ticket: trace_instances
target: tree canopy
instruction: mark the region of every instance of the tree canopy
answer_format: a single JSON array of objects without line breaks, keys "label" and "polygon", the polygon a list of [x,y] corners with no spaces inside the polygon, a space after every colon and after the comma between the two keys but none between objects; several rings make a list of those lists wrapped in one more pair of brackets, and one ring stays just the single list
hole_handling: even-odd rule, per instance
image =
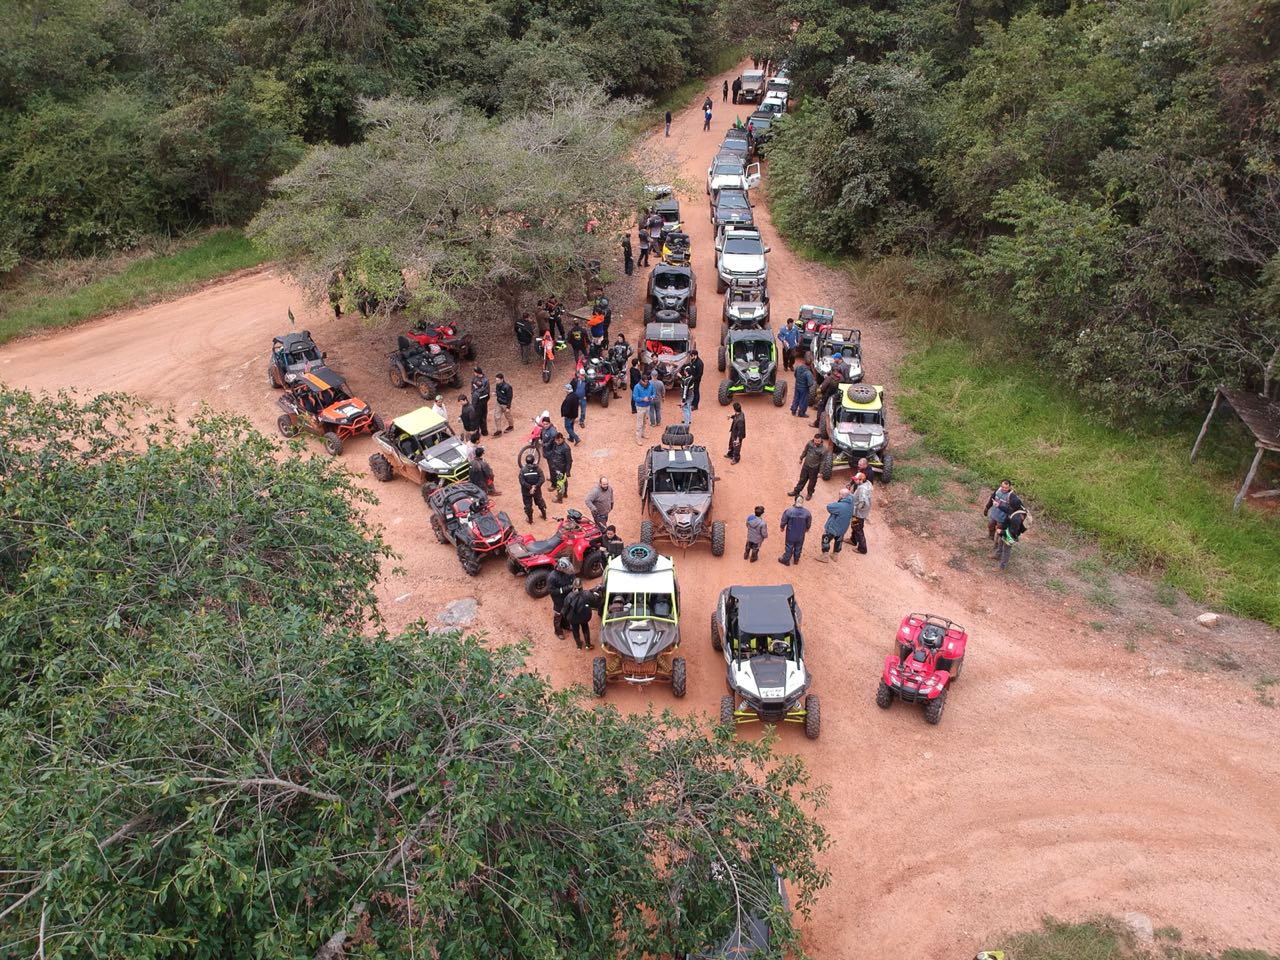
[{"label": "tree canopy", "polygon": [[784,945],[796,943],[790,918],[771,892],[773,866],[785,872],[802,909],[826,879],[813,860],[826,838],[807,812],[820,801],[798,761],[669,716],[622,717],[613,709],[590,709],[523,668],[518,647],[414,627],[395,637],[379,629],[372,588],[387,550],[363,514],[363,495],[327,460],[278,455],[277,446],[234,418],[203,413],[187,424],[145,422],[152,414],[117,396],[80,404],[0,389],[0,663],[0,953],[7,955],[209,958],[364,956],[600,958],[682,953],[716,941],[751,911],[769,913]]}]

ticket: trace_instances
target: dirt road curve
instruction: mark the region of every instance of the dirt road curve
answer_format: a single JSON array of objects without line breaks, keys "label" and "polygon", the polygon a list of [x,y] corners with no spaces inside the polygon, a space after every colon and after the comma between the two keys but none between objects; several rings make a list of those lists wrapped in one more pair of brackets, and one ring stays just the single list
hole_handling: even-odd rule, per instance
[{"label": "dirt road curve", "polygon": [[[964,958],[994,932],[1031,926],[1044,914],[1070,917],[1138,909],[1211,944],[1279,949],[1280,816],[1276,713],[1255,703],[1248,688],[1228,678],[1167,669],[1082,631],[1051,604],[991,577],[977,578],[948,569],[943,551],[905,529],[885,526],[882,499],[869,526],[870,555],[845,554],[837,565],[815,564],[816,534],[800,571],[777,566],[779,535],[775,529],[759,564],[742,562],[743,520],[757,502],[776,525],[808,427],[762,399],[747,399],[748,436],[740,466],[725,461],[726,412],[715,403],[714,351],[719,310],[704,186],[705,168],[730,120],[717,79],[708,86],[717,112],[710,132],[702,132],[698,100],[678,116],[668,140],[659,129],[642,148],[652,156],[670,150],[691,189],[682,197],[694,246],[703,322],[695,334],[710,362],[694,430],[722,466],[716,510],[729,521],[729,554],[715,561],[705,547],[676,557],[690,667],[689,696],[677,703],[666,690],[609,692],[621,709],[667,708],[712,714],[724,689],[722,665],[710,647],[706,625],[714,597],[728,583],[769,584],[792,578],[805,614],[810,666],[824,700],[822,738],[809,743],[798,728],[782,730],[781,747],[804,755],[832,793],[823,818],[835,840],[826,860],[834,878],[806,928],[806,942],[816,957]],[[0,380],[34,389],[127,390],[183,413],[202,401],[247,415],[264,431],[274,430],[275,404],[263,374],[270,335],[284,330],[289,306],[374,409],[393,416],[416,405],[416,396],[389,388],[384,371],[395,328],[367,327],[307,305],[286,278],[266,269],[171,303],[0,348]],[[478,626],[497,638],[534,637],[534,665],[560,683],[589,682],[589,660],[551,634],[549,602],[533,603],[499,564],[472,581],[432,539],[417,490],[401,481],[379,486],[367,474],[368,439],[351,442],[345,462],[383,498],[376,514],[402,558],[403,574],[388,574],[380,589],[392,627],[435,612],[455,597],[479,597]],[[919,710],[900,705],[881,713],[871,700],[883,657],[902,614],[913,609],[940,613],[967,624],[972,638],[966,671],[938,728],[927,727]],[[634,475],[639,458],[627,405],[621,401],[605,411],[592,405],[573,473],[572,500],[577,503],[600,473],[616,478],[620,496],[614,518],[626,536],[637,533]],[[762,202],[756,213],[769,241],[773,311],[782,320],[802,302],[826,303],[855,318],[854,295],[840,273],[800,260],[779,241]],[[488,374],[503,369],[516,384],[516,411],[527,419],[563,396],[518,365],[504,329],[480,354]],[[889,329],[861,316],[870,382],[893,384],[891,366],[900,354]],[[514,474],[521,430],[488,443],[506,509],[523,526]],[[622,326],[634,343],[639,330],[641,270],[614,293]],[[898,566],[912,552],[941,576],[925,583]],[[812,505],[819,515],[839,484],[822,484]],[[664,416],[678,421],[678,405],[669,399]]]}]

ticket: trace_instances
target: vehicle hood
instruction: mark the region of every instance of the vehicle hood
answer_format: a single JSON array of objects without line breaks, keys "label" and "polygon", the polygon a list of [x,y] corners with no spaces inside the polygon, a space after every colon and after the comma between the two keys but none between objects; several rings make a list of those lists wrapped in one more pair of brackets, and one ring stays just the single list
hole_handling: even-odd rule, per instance
[{"label": "vehicle hood", "polygon": [[[828,356],[817,359],[814,365],[819,378],[825,377],[830,371],[834,361],[834,357]],[[856,358],[846,358],[845,362],[848,369],[850,377],[856,381],[862,377],[863,373],[861,360]]]},{"label": "vehicle hood", "polygon": [[833,438],[839,445],[859,449],[877,450],[887,442],[883,426],[848,423],[838,423],[833,433]]},{"label": "vehicle hood", "polygon": [[320,416],[324,420],[338,422],[346,421],[370,414],[370,407],[359,398],[350,398],[335,402],[322,410]]},{"label": "vehicle hood", "polygon": [[450,438],[426,450],[418,461],[419,466],[433,472],[453,469],[467,460],[467,454],[461,441],[456,438]]},{"label": "vehicle hood", "polygon": [[809,686],[809,678],[803,664],[785,657],[762,655],[746,660],[729,660],[729,680],[735,690],[766,703],[780,703],[794,699]]},{"label": "vehicle hood", "polygon": [[710,493],[656,493],[651,496],[654,507],[678,529],[697,530],[709,511],[712,497]]},{"label": "vehicle hood", "polygon": [[601,626],[601,638],[603,644],[616,650],[625,658],[639,662],[646,662],[654,659],[662,652],[678,641],[677,625],[668,621],[651,619],[632,619],[608,623]]},{"label": "vehicle hood", "polygon": [[710,182],[712,192],[722,189],[746,189],[746,178],[740,174],[721,174],[713,176]]},{"label": "vehicle hood", "polygon": [[726,308],[728,317],[735,320],[746,321],[762,319],[766,311],[765,304],[758,302],[740,302],[731,304]]}]

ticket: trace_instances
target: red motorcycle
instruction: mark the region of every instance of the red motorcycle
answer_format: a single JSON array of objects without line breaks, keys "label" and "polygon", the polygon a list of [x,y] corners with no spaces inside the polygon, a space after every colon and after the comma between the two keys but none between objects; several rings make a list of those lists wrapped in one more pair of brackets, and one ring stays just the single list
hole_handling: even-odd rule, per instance
[{"label": "red motorcycle", "polygon": [[516,535],[507,545],[507,567],[513,575],[525,577],[525,592],[535,600],[546,597],[549,592],[549,579],[559,558],[567,557],[573,565],[575,574],[582,579],[596,579],[603,575],[608,556],[603,544],[603,532],[591,521],[585,519],[579,511],[570,509],[565,518],[558,518],[558,530],[549,538],[540,541],[530,534]]}]

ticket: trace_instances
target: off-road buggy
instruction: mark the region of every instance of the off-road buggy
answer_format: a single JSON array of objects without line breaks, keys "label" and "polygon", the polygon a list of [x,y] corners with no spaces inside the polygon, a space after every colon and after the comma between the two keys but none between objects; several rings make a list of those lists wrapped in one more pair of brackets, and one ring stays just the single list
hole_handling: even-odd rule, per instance
[{"label": "off-road buggy", "polygon": [[435,345],[450,353],[457,359],[474,359],[476,355],[471,335],[461,333],[454,323],[419,323],[406,335],[425,348]]},{"label": "off-road buggy", "polygon": [[770,312],[767,283],[747,285],[735,283],[730,285],[725,296],[719,343],[724,344],[729,331],[737,329],[760,329],[769,326]]},{"label": "off-road buggy", "polygon": [[309,332],[305,330],[299,333],[290,333],[273,338],[268,368],[268,380],[271,387],[279,389],[294,383],[304,374],[323,365],[326,355],[318,349]]},{"label": "off-road buggy", "polygon": [[796,356],[803,357],[809,352],[813,352],[818,336],[831,329],[835,319],[836,311],[832,308],[805,304],[800,307],[797,323],[800,333]]},{"label": "off-road buggy", "polygon": [[675,579],[673,561],[656,553],[651,546],[641,543],[624,548],[622,554],[610,561],[604,572],[604,593],[599,634],[603,656],[595,658],[592,665],[593,692],[603,698],[609,683],[624,682],[635,685],[646,685],[655,681],[671,683],[673,696],[683,697],[686,691],[687,669],[685,658],[679,655],[679,591]]},{"label": "off-road buggy", "polygon": [[809,693],[812,679],[804,663],[799,609],[792,586],[733,586],[723,589],[711,618],[712,647],[723,652],[726,663],[726,679],[730,694],[721,699],[720,722],[726,726],[759,721],[803,723],[807,737],[817,740],[820,730],[820,704],[818,695]]},{"label": "off-road buggy", "polygon": [[722,372],[727,370],[728,376],[722,380],[718,390],[719,404],[726,407],[734,396],[766,393],[772,395],[774,406],[781,407],[785,403],[788,387],[787,380],[778,380],[778,346],[770,329],[730,330],[725,345],[718,348],[717,367]]},{"label": "off-road buggy", "polygon": [[323,437],[327,451],[333,456],[342,453],[344,441],[363,433],[375,433],[383,429],[382,419],[374,414],[367,403],[352,396],[343,378],[331,369],[321,366],[303,374],[286,387],[286,393],[276,401],[283,412],[277,419],[278,430],[286,438],[296,437],[302,429]]},{"label": "off-road buggy", "polygon": [[690,266],[677,266],[660,263],[651,272],[648,288],[648,296],[643,309],[643,317],[646,324],[655,321],[670,323],[685,321],[689,327],[696,327],[697,316],[696,297],[696,280]]},{"label": "off-road buggy", "polygon": [[675,196],[669,193],[653,201],[648,208],[649,215],[656,213],[662,218],[663,224],[660,230],[660,238],[665,239],[668,233],[680,229],[682,223],[679,202]]},{"label": "off-road buggy", "polygon": [[691,247],[689,235],[683,231],[673,230],[664,236],[661,252],[661,262],[670,266],[689,266],[691,257]]},{"label": "off-road buggy", "polygon": [[676,383],[680,368],[687,362],[689,353],[695,348],[687,325],[675,322],[651,322],[646,325],[644,342],[641,352],[641,362],[654,368],[655,374],[669,389]]},{"label": "off-road buggy", "polygon": [[838,390],[830,397],[824,410],[819,412],[819,433],[833,443],[821,466],[821,477],[828,480],[835,468],[855,468],[860,458],[868,458],[868,467],[886,483],[892,480],[893,458],[888,452],[889,444],[883,401],[883,387],[864,384],[841,384]]},{"label": "off-road buggy", "polygon": [[826,377],[837,357],[843,358],[848,376],[841,382],[850,383],[860,383],[863,378],[862,355],[859,330],[855,328],[838,328],[830,327],[817,335],[813,342],[814,366],[814,374],[819,382]]},{"label": "off-road buggy", "polygon": [[430,408],[425,406],[397,418],[385,429],[374,435],[374,441],[378,449],[369,459],[370,470],[379,481],[389,481],[398,474],[419,485],[424,499],[429,503],[429,495],[438,487],[469,480],[470,464],[465,445],[455,436],[447,421]]},{"label": "off-road buggy", "polygon": [[389,355],[389,379],[392,386],[398,388],[414,384],[423,400],[431,400],[437,395],[441,385],[459,385],[460,375],[458,363],[452,354],[439,347],[424,347],[405,335],[399,335],[397,343],[398,349]]},{"label": "off-road buggy", "polygon": [[568,557],[577,576],[583,579],[596,579],[603,574],[608,556],[603,544],[603,532],[590,520],[585,519],[579,511],[570,508],[565,518],[558,518],[558,528],[551,537],[540,540],[530,534],[515,535],[507,544],[507,568],[513,575],[525,577],[525,594],[537,600],[549,594],[549,579],[559,559]]},{"label": "off-road buggy", "polygon": [[469,482],[462,482],[436,488],[428,495],[426,501],[431,511],[431,527],[439,543],[453,545],[464,571],[472,577],[480,573],[482,560],[498,553],[505,553],[506,546],[516,533],[506,512],[492,513],[488,494],[479,487]]},{"label": "off-road buggy", "polygon": [[640,540],[650,545],[659,537],[685,549],[702,539],[710,540],[712,555],[723,556],[726,543],[725,521],[711,520],[714,485],[717,480],[706,447],[694,445],[692,433],[684,426],[672,425],[664,429],[661,444],[650,447],[637,470],[641,509]]},{"label": "off-road buggy", "polygon": [[941,718],[950,686],[958,680],[962,669],[968,638],[964,628],[945,618],[929,614],[911,613],[904,618],[895,638],[895,652],[886,658],[875,697],[878,707],[888,709],[896,697],[907,703],[924,703],[926,722],[937,725]]}]

